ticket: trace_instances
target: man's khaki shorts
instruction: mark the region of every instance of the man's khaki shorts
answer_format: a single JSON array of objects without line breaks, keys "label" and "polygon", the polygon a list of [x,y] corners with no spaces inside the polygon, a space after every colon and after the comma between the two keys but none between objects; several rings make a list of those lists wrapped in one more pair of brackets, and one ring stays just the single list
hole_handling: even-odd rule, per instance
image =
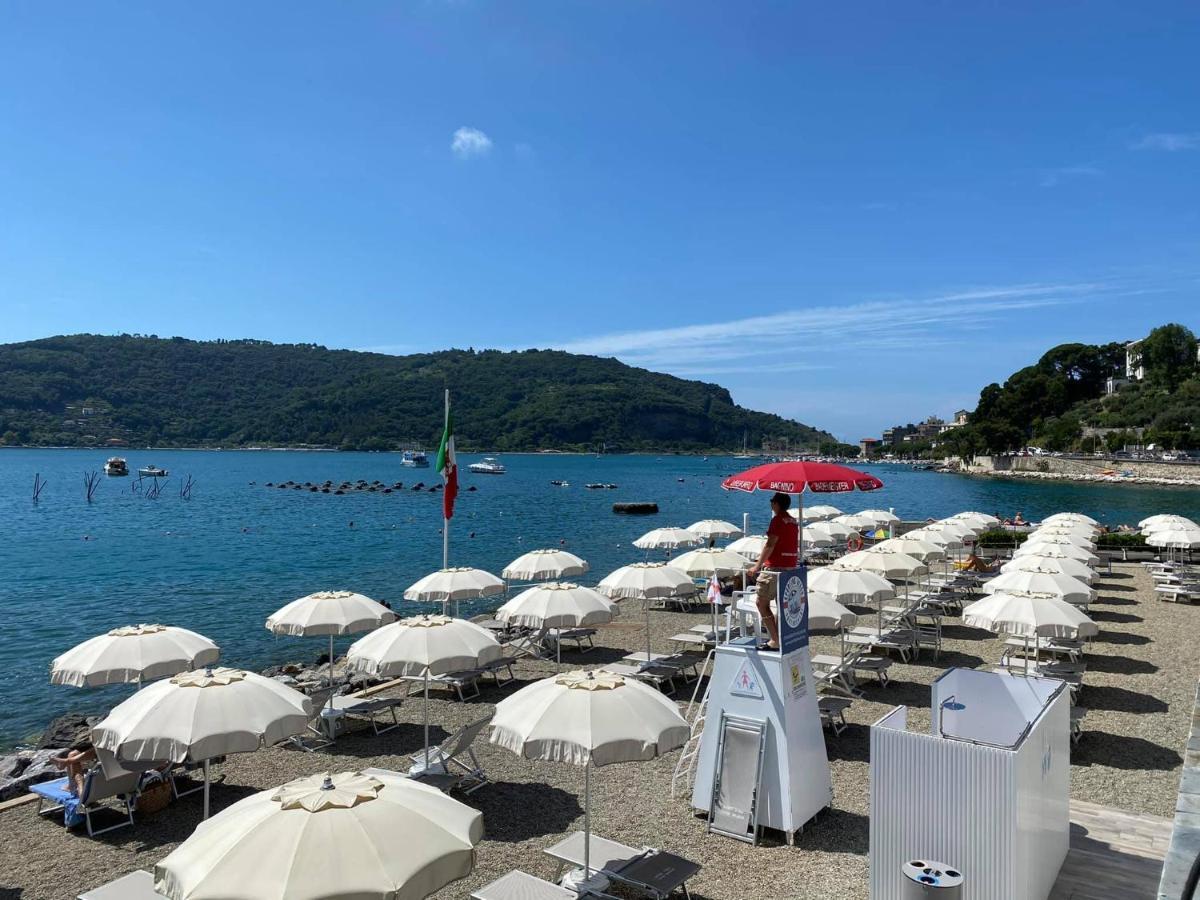
[{"label": "man's khaki shorts", "polygon": [[756,597],[760,608],[765,603],[769,608],[777,598],[778,572],[763,569],[758,575],[756,586]]}]

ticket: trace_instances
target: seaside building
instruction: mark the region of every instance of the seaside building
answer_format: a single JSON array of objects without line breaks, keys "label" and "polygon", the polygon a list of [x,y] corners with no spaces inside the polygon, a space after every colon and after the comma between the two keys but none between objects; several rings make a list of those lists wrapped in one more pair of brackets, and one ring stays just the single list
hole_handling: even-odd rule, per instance
[{"label": "seaside building", "polygon": [[880,442],[878,439],[871,437],[865,437],[860,439],[859,444],[860,452],[864,458],[874,454]]}]

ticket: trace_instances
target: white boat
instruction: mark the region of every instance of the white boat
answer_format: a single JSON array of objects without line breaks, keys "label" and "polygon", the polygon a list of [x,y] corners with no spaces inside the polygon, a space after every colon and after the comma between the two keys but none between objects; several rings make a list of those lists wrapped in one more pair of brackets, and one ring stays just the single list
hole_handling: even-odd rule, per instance
[{"label": "white boat", "polygon": [[139,476],[146,477],[152,477],[156,478],[161,477],[165,477],[170,473],[166,470],[153,465],[149,465],[139,469],[138,472]]},{"label": "white boat", "polygon": [[425,452],[421,450],[404,450],[402,456],[401,465],[406,467],[421,468],[427,468],[430,464],[427,456]]},{"label": "white boat", "polygon": [[105,474],[111,476],[128,476],[129,472],[126,459],[119,457],[112,457],[107,460],[104,467]]},{"label": "white boat", "polygon": [[482,461],[470,464],[468,467],[469,471],[478,474],[491,474],[498,475],[506,473],[506,467],[493,457],[485,457]]}]

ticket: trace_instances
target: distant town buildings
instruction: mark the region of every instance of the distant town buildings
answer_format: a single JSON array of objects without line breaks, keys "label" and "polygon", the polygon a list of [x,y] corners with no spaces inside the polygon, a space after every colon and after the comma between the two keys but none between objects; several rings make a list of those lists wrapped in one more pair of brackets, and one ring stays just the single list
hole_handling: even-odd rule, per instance
[{"label": "distant town buildings", "polygon": [[970,412],[966,410],[957,410],[949,422],[935,415],[929,417],[919,424],[899,424],[883,430],[880,439],[864,438],[859,443],[860,449],[864,455],[877,452],[891,452],[895,449],[902,449],[905,445],[920,441],[933,441],[940,435],[954,428],[967,424]]}]

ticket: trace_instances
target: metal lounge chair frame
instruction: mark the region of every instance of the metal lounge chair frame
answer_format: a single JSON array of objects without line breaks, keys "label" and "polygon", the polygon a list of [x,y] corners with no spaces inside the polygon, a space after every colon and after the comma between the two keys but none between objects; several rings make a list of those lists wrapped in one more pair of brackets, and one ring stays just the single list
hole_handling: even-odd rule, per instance
[{"label": "metal lounge chair frame", "polygon": [[[490,714],[458,729],[435,748],[431,748],[430,759],[431,770],[413,775],[414,779],[431,784],[447,793],[456,789],[467,795],[491,782],[474,752],[473,744],[492,719]],[[414,764],[423,765],[426,757],[423,750],[410,756]]]}]

